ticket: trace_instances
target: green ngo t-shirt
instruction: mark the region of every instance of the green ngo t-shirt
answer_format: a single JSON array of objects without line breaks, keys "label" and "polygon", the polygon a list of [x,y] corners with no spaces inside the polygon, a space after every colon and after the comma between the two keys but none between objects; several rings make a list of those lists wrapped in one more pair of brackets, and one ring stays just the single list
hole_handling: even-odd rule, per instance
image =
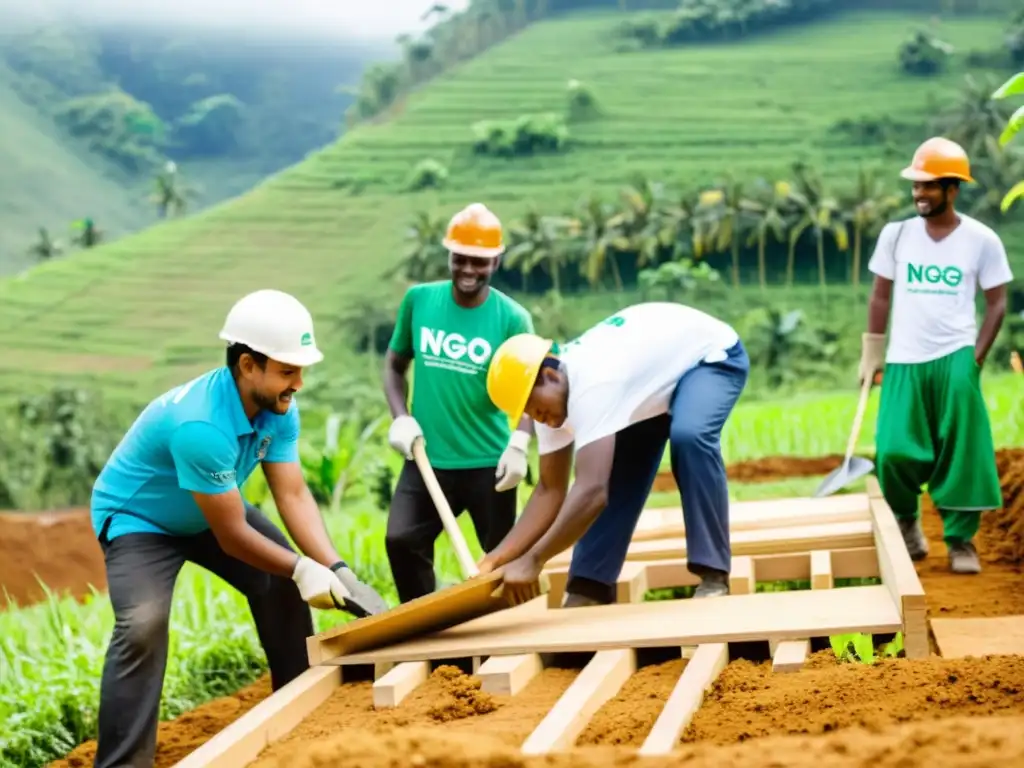
[{"label": "green ngo t-shirt", "polygon": [[487,299],[477,308],[463,308],[452,297],[452,282],[448,280],[417,285],[408,290],[399,308],[390,347],[396,354],[414,358],[411,414],[417,419],[424,433],[427,455],[433,467],[440,469],[478,468],[496,465],[509,440],[510,434],[507,417],[494,406],[486,392],[486,376],[491,357],[500,344],[516,334],[533,332],[532,319],[524,307],[491,286]]}]

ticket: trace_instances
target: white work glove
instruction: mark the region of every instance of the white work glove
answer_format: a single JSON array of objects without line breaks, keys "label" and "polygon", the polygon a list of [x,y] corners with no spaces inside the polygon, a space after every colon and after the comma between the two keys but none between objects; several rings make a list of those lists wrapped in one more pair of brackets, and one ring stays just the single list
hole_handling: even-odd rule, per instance
[{"label": "white work glove", "polygon": [[883,368],[885,356],[885,334],[863,333],[862,338],[862,352],[858,374],[858,383],[862,386],[865,380],[873,378],[876,372]]},{"label": "white work glove", "polygon": [[302,599],[313,607],[321,609],[334,609],[343,607],[351,595],[335,572],[306,556],[302,556],[298,561],[292,575],[292,579],[298,587]]},{"label": "white work glove", "polygon": [[496,471],[496,484],[495,489],[500,492],[510,490],[515,487],[523,480],[527,473],[527,453],[530,437],[528,433],[517,430],[512,433],[508,445],[500,458]]},{"label": "white work glove", "polygon": [[409,415],[402,415],[393,420],[388,435],[388,441],[393,448],[407,459],[413,459],[412,447],[415,440],[424,436],[416,419]]}]

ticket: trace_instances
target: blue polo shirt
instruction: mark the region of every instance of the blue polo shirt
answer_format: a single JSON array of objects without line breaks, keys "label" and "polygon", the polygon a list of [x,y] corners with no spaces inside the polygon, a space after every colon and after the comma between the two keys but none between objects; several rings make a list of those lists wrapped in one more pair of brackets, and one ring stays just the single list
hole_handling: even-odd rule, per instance
[{"label": "blue polo shirt", "polygon": [[148,404],[113,452],[94,485],[91,503],[92,526],[98,536],[111,516],[107,539],[134,532],[193,535],[210,529],[205,518],[191,493],[220,494],[242,486],[259,462],[298,462],[299,411],[295,399],[285,415],[262,411],[251,422],[246,415],[230,369],[223,366],[169,391]]}]

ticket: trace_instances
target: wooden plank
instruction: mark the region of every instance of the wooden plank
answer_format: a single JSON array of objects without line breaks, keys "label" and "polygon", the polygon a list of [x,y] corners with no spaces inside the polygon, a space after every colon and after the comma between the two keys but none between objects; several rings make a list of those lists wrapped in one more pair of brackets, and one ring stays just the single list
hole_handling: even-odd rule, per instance
[{"label": "wooden plank", "polygon": [[894,515],[890,507],[877,491],[877,480],[869,475],[867,479],[874,537],[882,579],[901,615],[904,648],[907,658],[926,658],[930,654],[926,614],[927,608],[924,590],[907,550]]},{"label": "wooden plank", "polygon": [[543,668],[543,663],[540,654],[523,654],[510,656],[492,656],[485,661],[476,674],[482,681],[482,689],[487,692],[500,695],[517,695]]},{"label": "wooden plank", "polygon": [[989,655],[1024,655],[1024,615],[979,618],[934,618],[929,622],[941,657],[958,658],[971,656],[978,657]]},{"label": "wooden plank", "polygon": [[802,668],[810,649],[809,639],[793,640],[780,641],[773,650],[772,671],[781,673],[798,671]]},{"label": "wooden plank", "polygon": [[[835,549],[873,546],[874,542],[872,520],[756,530],[740,531],[730,534],[732,556],[793,553],[816,549]],[[644,561],[686,556],[687,548],[685,538],[671,538],[648,541],[633,542],[629,546],[626,559]],[[545,569],[570,565],[572,547],[548,560]]]},{"label": "wooden plank", "polygon": [[832,589],[834,585],[834,580],[832,570],[832,556],[830,551],[826,550],[815,550],[811,552],[811,589]]},{"label": "wooden plank", "polygon": [[341,668],[330,666],[314,666],[261,702],[182,760],[175,764],[173,768],[237,768],[253,762],[263,749],[290,732],[304,719],[332,695],[342,681]]},{"label": "wooden plank", "polygon": [[[501,583],[501,569],[489,574],[476,577],[400,605],[382,614],[360,618],[307,638],[307,649],[310,665],[317,665],[327,659],[341,654],[365,651],[460,624],[469,620],[510,608],[504,598],[495,594]],[[542,575],[540,587],[542,592],[546,592],[548,585],[547,577]],[[469,653],[465,656],[475,656],[479,654]]]},{"label": "wooden plank", "polygon": [[673,751],[681,734],[701,705],[706,692],[729,662],[728,643],[699,644],[687,663],[677,683],[639,751],[642,756],[668,755]]},{"label": "wooden plank", "polygon": [[636,668],[636,651],[630,647],[597,652],[522,745],[521,752],[527,755],[536,755],[568,750],[573,747],[577,738],[601,706],[617,693]]},{"label": "wooden plank", "polygon": [[324,663],[343,665],[387,661],[402,661],[568,651],[593,651],[626,647],[690,646],[705,643],[800,638],[859,632],[882,634],[899,630],[901,618],[885,586],[845,587],[840,600],[830,591],[809,590],[725,596],[711,600],[674,600],[550,610],[544,605],[525,622],[518,608],[491,614],[427,636],[401,642],[369,652],[338,655]]},{"label": "wooden plank", "polygon": [[642,601],[647,590],[647,564],[642,562],[625,561],[616,582],[616,603],[637,603]]},{"label": "wooden plank", "polygon": [[731,569],[729,577],[729,588],[731,594],[754,594],[756,590],[755,569],[754,560],[748,556],[732,557]]},{"label": "wooden plank", "polygon": [[[870,520],[870,513],[867,493],[839,494],[821,499],[799,497],[795,498],[737,501],[730,501],[729,520],[730,533],[741,531]],[[664,508],[648,508],[643,511],[631,537],[632,541],[646,541],[666,538],[680,538],[686,536],[682,509],[678,507]]]},{"label": "wooden plank", "polygon": [[373,707],[378,708],[388,708],[397,706],[401,701],[419,685],[427,680],[430,674],[430,661],[415,661],[401,663],[392,668],[389,672],[373,683],[372,689]]}]

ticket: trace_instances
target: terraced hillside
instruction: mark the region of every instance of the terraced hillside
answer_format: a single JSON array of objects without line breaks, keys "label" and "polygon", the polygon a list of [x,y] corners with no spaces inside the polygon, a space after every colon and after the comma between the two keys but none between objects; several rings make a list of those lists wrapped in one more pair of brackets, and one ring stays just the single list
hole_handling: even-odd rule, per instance
[{"label": "terraced hillside", "polygon": [[[44,265],[26,277],[0,285],[0,396],[24,390],[28,370],[39,380],[100,380],[113,392],[142,397],[218,361],[217,328],[230,304],[245,291],[268,285],[295,292],[314,310],[333,369],[350,364],[349,339],[336,322],[342,309],[372,304],[372,297],[387,290],[379,275],[404,255],[403,239],[414,213],[425,208],[446,215],[470,201],[483,200],[507,220],[522,215],[529,205],[562,207],[596,186],[614,194],[633,171],[668,181],[710,182],[727,170],[742,176],[782,173],[797,158],[807,159],[833,178],[855,173],[859,162],[877,163],[894,175],[921,137],[914,132],[887,151],[850,145],[832,127],[843,118],[888,117],[911,126],[925,124],[935,103],[948,103],[963,81],[962,58],[943,77],[915,78],[899,73],[896,49],[910,30],[929,16],[862,11],[739,44],[620,54],[610,34],[622,14],[576,15],[535,25],[407,98],[388,119],[361,128],[239,198],[189,220],[167,224],[63,262]],[[567,82],[575,77],[594,89],[603,113],[601,119],[571,125],[575,144],[565,154],[513,159],[483,158],[472,154],[472,123],[487,118],[513,119],[526,112],[565,109]],[[941,35],[959,50],[988,47],[1000,38],[1002,19],[946,19]],[[446,163],[451,174],[443,191],[403,192],[415,164],[428,157]],[[1006,228],[1009,242],[1024,242],[1021,231]]]}]

